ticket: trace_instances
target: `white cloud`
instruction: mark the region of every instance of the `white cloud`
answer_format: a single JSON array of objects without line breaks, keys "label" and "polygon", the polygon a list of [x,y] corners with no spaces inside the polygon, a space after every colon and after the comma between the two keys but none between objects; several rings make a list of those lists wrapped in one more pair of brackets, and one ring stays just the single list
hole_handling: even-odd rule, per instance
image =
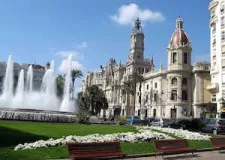
[{"label": "white cloud", "polygon": [[76,47],[81,48],[87,48],[88,47],[87,42],[83,42],[81,43]]},{"label": "white cloud", "polygon": [[110,16],[111,19],[117,23],[121,25],[125,25],[132,24],[132,26],[136,18],[141,18],[139,19],[143,22],[148,22],[146,21],[153,22],[157,22],[165,20],[165,18],[161,12],[154,12],[148,9],[142,9],[136,4],[132,3],[128,5],[122,5],[118,10],[117,14]]},{"label": "white cloud", "polygon": [[[66,73],[67,72],[68,60],[63,60],[60,65],[59,67],[59,71],[63,73]],[[82,64],[80,62],[76,61],[72,61],[72,69],[76,69],[83,70],[84,69]]]},{"label": "white cloud", "polygon": [[64,50],[66,51],[62,51],[56,52],[56,55],[60,56],[62,58],[66,58],[70,55],[74,56],[72,57],[78,59],[83,59],[83,55],[80,53],[76,51],[70,50]]}]

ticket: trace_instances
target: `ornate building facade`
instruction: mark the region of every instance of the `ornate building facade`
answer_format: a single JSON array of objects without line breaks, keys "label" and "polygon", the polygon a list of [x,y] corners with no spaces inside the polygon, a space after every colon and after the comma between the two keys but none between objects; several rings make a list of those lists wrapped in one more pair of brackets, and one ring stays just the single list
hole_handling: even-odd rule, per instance
[{"label": "ornate building facade", "polygon": [[[210,93],[205,87],[210,84],[210,64],[197,62],[192,67],[191,62],[191,54],[192,50],[189,38],[188,37],[183,28],[183,20],[179,17],[176,21],[176,27],[175,31],[172,35],[167,49],[168,67],[166,70],[161,64],[159,69],[155,69],[153,58],[149,59],[144,59],[144,34],[142,30],[141,23],[139,19],[136,20],[134,28],[131,35],[130,53],[127,60],[126,64],[117,63],[115,59],[111,58],[105,66],[101,66],[101,69],[97,72],[88,72],[87,76],[82,88],[85,90],[85,87],[92,85],[97,85],[104,91],[109,103],[109,107],[106,113],[101,112],[101,115],[106,114],[107,117],[118,115],[124,116],[129,115],[138,115],[142,117],[162,117],[169,118],[196,117],[200,117],[204,110],[202,106],[210,101]],[[141,74],[144,78],[144,82],[136,84],[136,91],[135,95],[124,93],[122,89],[124,84],[133,73]]]},{"label": "ornate building facade", "polygon": [[212,99],[211,97],[212,103],[217,103],[217,117],[220,117],[225,118],[225,0],[212,0],[209,6],[209,11],[211,15],[210,20],[210,42],[211,68],[210,72],[211,76],[211,85],[208,86],[209,91],[212,93]]}]

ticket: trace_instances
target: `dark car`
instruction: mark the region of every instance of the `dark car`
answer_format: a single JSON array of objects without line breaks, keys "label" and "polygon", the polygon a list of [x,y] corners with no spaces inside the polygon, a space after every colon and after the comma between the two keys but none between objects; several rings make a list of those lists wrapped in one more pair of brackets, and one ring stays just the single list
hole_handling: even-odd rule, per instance
[{"label": "dark car", "polygon": [[141,125],[141,120],[139,116],[135,116],[131,115],[132,116],[128,116],[126,120],[127,125],[128,124],[135,125]]},{"label": "dark car", "polygon": [[152,121],[155,119],[153,118],[146,118],[143,120],[141,120],[141,124],[144,125],[150,126]]},{"label": "dark car", "polygon": [[202,128],[203,133],[204,132],[211,133],[225,133],[225,119],[221,119],[213,118],[214,119],[209,119],[204,122],[206,123],[205,127]]},{"label": "dark car", "polygon": [[171,120],[170,124],[168,126],[169,128],[180,129],[181,128],[186,129],[186,124],[190,122],[189,121],[188,119],[174,119],[176,120]]},{"label": "dark car", "polygon": [[151,123],[152,126],[166,127],[168,127],[170,123],[170,119],[166,118],[155,118]]}]

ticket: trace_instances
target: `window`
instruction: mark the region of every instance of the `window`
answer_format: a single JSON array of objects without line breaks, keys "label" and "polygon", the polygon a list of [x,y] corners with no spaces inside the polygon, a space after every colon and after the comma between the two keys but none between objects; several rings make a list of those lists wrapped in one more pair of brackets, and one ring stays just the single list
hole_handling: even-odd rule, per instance
[{"label": "window", "polygon": [[183,78],[182,81],[182,85],[187,85],[187,78]]},{"label": "window", "polygon": [[184,53],[183,62],[185,64],[187,64],[187,53]]},{"label": "window", "polygon": [[177,78],[172,78],[172,82],[170,83],[174,86],[177,86]]},{"label": "window", "polygon": [[157,88],[157,83],[155,83],[155,88]]},{"label": "window", "polygon": [[182,100],[188,100],[187,90],[182,90]]},{"label": "window", "polygon": [[225,55],[225,45],[223,45],[221,49],[222,55]]},{"label": "window", "polygon": [[222,2],[220,7],[220,11],[223,12],[224,12],[224,3]]},{"label": "window", "polygon": [[222,59],[222,68],[225,68],[225,59]]},{"label": "window", "polygon": [[147,91],[149,89],[149,85],[147,85],[146,89],[147,87]]},{"label": "window", "polygon": [[177,90],[172,90],[171,96],[171,100],[177,100]]},{"label": "window", "polygon": [[212,26],[212,33],[215,33],[216,31],[216,23],[213,23]]},{"label": "window", "polygon": [[221,36],[221,40],[224,41],[225,39],[225,31],[222,31]]},{"label": "window", "polygon": [[213,46],[216,45],[216,39],[213,39],[213,43],[212,44]]},{"label": "window", "polygon": [[154,101],[157,102],[157,94],[155,92],[154,97]]},{"label": "window", "polygon": [[214,95],[216,94],[212,95],[212,102],[216,102],[216,95]]},{"label": "window", "polygon": [[177,54],[178,53],[174,52],[172,58],[173,63],[176,63],[177,61]]},{"label": "window", "polygon": [[211,13],[211,18],[215,17],[215,11],[214,9]]},{"label": "window", "polygon": [[225,84],[225,74],[222,74],[222,83]]},{"label": "window", "polygon": [[224,27],[224,26],[225,22],[224,24],[225,20],[224,16],[222,17],[221,18],[221,26]]},{"label": "window", "polygon": [[144,102],[148,102],[148,95],[146,95],[146,101]]}]

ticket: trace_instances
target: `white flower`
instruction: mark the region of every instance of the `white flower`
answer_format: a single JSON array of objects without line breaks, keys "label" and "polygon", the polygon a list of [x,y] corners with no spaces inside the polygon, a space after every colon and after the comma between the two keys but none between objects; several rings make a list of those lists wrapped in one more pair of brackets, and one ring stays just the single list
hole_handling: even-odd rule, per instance
[{"label": "white flower", "polygon": [[14,150],[25,149],[33,149],[43,147],[50,147],[62,145],[66,144],[68,142],[107,142],[112,141],[129,142],[133,143],[138,142],[151,141],[149,140],[156,139],[169,139],[173,138],[165,134],[154,132],[149,128],[136,128],[140,131],[136,133],[130,132],[123,133],[105,134],[107,135],[94,134],[85,136],[81,136],[71,135],[57,139],[55,139],[51,138],[45,141],[43,140],[41,140],[31,143],[20,144],[15,147]]}]

